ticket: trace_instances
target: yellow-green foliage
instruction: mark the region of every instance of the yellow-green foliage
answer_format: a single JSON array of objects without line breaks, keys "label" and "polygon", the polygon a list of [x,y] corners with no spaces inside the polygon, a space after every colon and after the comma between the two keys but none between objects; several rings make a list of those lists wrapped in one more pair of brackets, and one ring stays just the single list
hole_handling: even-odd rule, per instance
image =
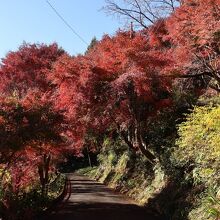
[{"label": "yellow-green foliage", "polygon": [[176,142],[177,147],[175,150],[173,155],[176,163],[187,168],[186,179],[191,179],[194,185],[203,185],[207,189],[215,191],[211,194],[207,192],[197,198],[197,206],[190,212],[188,217],[193,220],[196,219],[206,220],[211,219],[217,219],[220,215],[220,201],[218,197],[220,186],[220,177],[219,173],[220,161],[220,105],[210,106],[196,107],[191,114],[189,114],[186,121],[180,125],[178,130],[179,138]]},{"label": "yellow-green foliage", "polygon": [[188,116],[186,122],[182,123],[179,127],[179,133],[178,131],[180,137],[176,143],[178,147],[174,154],[175,159],[181,164],[186,164],[190,165],[194,168],[192,173],[193,177],[195,183],[199,182],[203,182],[208,186],[212,185],[218,182],[219,178],[218,172],[220,164],[220,106],[214,107],[206,106],[204,107],[196,107],[192,113]]}]

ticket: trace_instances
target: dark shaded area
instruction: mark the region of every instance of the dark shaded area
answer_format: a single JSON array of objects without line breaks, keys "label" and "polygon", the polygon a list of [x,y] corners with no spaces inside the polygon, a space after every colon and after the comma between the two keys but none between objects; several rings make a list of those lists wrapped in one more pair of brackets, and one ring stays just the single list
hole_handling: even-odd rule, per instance
[{"label": "dark shaded area", "polygon": [[189,212],[191,211],[195,202],[195,198],[202,192],[203,192],[205,188],[204,185],[201,185],[195,186],[191,183],[187,182],[184,183],[183,179],[175,179],[177,180],[171,179],[163,189],[157,194],[155,194],[153,198],[149,199],[147,204],[144,206],[148,209],[153,210],[157,213],[164,216],[163,220],[187,220]]},{"label": "dark shaded area", "polygon": [[96,182],[91,180],[86,177],[73,174],[67,174],[71,182],[71,190],[67,198],[46,217],[42,220],[52,219],[57,220],[70,220],[74,219],[81,220],[104,220],[132,220],[136,219],[141,220],[159,220],[165,219],[158,216],[150,209],[146,209],[137,205],[132,201],[122,195],[116,193],[102,184]]},{"label": "dark shaded area", "polygon": [[[59,163],[57,169],[58,167],[59,171],[66,173],[71,172],[73,172],[81,168],[84,168],[90,166],[88,157],[88,153],[85,151],[84,150],[82,157],[78,157],[71,154],[64,155],[66,159],[65,162]],[[97,153],[89,152],[89,156],[91,161],[92,166],[97,166]]]}]

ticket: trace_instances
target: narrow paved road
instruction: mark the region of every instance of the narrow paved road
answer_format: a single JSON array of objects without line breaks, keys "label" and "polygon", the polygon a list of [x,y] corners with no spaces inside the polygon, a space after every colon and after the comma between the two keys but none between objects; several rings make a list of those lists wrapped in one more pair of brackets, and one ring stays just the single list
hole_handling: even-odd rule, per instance
[{"label": "narrow paved road", "polygon": [[102,184],[96,182],[92,180],[87,177],[75,174],[68,174],[69,179],[71,183],[71,189],[69,194],[59,206],[50,215],[46,217],[46,219],[61,220],[112,220],[158,220],[158,218],[154,217],[152,213],[138,206],[132,201],[123,196],[116,193],[112,190]]}]

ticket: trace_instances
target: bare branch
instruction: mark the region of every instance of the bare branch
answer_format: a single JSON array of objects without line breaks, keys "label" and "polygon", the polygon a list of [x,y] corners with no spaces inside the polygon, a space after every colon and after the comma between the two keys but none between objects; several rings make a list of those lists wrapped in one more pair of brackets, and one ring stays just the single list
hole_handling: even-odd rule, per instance
[{"label": "bare branch", "polygon": [[116,1],[112,0],[106,0],[106,6],[102,8],[107,12],[107,13],[117,15],[120,17],[123,17],[129,20],[133,21],[140,27],[144,28],[148,28],[149,25],[154,23],[159,19],[165,17],[175,10],[175,8],[179,6],[180,2],[179,0],[120,0]]}]

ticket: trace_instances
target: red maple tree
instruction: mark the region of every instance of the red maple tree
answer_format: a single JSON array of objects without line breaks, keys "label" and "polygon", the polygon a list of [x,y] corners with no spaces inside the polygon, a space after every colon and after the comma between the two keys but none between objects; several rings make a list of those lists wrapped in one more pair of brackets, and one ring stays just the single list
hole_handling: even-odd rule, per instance
[{"label": "red maple tree", "polygon": [[9,94],[13,94],[15,91],[20,96],[25,95],[26,91],[31,88],[37,88],[43,91],[50,89],[49,83],[47,80],[47,72],[51,69],[53,64],[64,52],[63,50],[59,48],[57,44],[46,45],[44,44],[29,44],[25,43],[21,45],[17,51],[8,53],[4,59],[3,57],[0,67],[0,91]]},{"label": "red maple tree", "polygon": [[220,7],[219,9],[220,1],[218,0],[209,0],[205,1],[199,0],[185,0],[180,7],[176,9],[174,13],[167,19],[166,24],[168,31],[167,39],[171,42],[172,46],[174,64],[173,68],[169,70],[172,74],[184,77],[194,77],[199,78],[204,81],[204,84],[208,85],[215,90],[220,91],[220,75],[219,71],[220,67],[220,44],[219,46],[220,38]]}]

